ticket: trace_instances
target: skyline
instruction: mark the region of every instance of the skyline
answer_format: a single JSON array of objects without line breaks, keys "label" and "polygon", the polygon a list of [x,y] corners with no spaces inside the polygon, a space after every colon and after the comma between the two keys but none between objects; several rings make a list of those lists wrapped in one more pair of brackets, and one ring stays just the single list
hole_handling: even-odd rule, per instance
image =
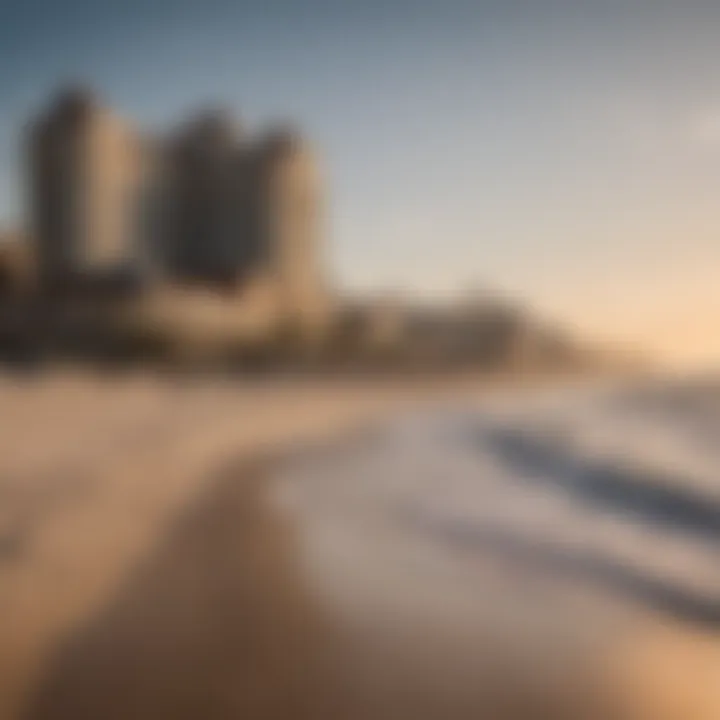
[{"label": "skyline", "polygon": [[149,9],[140,4],[69,2],[60,7],[33,0],[9,4],[0,31],[0,221],[16,224],[22,216],[17,142],[21,127],[58,83],[74,79],[93,85],[109,104],[144,127],[162,129],[200,103],[227,104],[253,129],[269,120],[290,118],[308,132],[323,157],[330,197],[327,242],[331,271],[341,285],[358,290],[404,289],[425,294],[442,294],[479,285],[515,296],[552,318],[577,326],[585,336],[621,340],[677,360],[720,361],[720,340],[711,336],[720,319],[720,296],[714,280],[720,258],[720,51],[714,42],[720,28],[720,9],[658,2],[626,3],[624,10],[594,3],[505,3],[370,3],[343,7],[317,1],[299,3],[157,2]]}]

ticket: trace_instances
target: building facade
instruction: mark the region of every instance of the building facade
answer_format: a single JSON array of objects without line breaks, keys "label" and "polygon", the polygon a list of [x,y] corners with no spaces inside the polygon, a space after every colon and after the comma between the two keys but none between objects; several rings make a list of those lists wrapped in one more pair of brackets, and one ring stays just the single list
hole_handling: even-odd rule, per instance
[{"label": "building facade", "polygon": [[161,262],[172,276],[182,280],[200,283],[233,284],[241,279],[244,268],[244,250],[248,240],[244,219],[246,199],[243,184],[243,156],[240,136],[230,117],[225,112],[209,112],[197,117],[169,140],[163,151],[164,230],[159,231],[163,248]]},{"label": "building facade", "polygon": [[271,132],[254,150],[251,165],[250,233],[255,257],[264,271],[277,286],[282,305],[286,308],[288,322],[312,332],[314,327],[323,325],[328,311],[324,274],[320,260],[320,239],[322,235],[322,187],[316,160],[308,144],[296,133],[290,130]]},{"label": "building facade", "polygon": [[31,231],[41,284],[47,288],[72,287],[97,278],[114,276],[128,272],[137,259],[141,217],[140,206],[146,159],[142,141],[132,128],[97,102],[91,94],[74,89],[59,96],[48,112],[31,125],[29,141]]},{"label": "building facade", "polygon": [[322,191],[316,161],[306,142],[295,131],[272,132],[255,142],[246,139],[227,111],[203,112],[175,133],[149,140],[104,107],[88,93],[73,91],[63,93],[31,127],[29,143],[32,230],[42,283],[46,287],[72,286],[88,278],[99,280],[125,272],[146,284],[161,282],[221,288],[242,299],[244,288],[264,287],[264,296],[271,292],[278,322],[288,321],[304,327],[323,323],[328,313],[327,293],[320,262],[321,202]]}]

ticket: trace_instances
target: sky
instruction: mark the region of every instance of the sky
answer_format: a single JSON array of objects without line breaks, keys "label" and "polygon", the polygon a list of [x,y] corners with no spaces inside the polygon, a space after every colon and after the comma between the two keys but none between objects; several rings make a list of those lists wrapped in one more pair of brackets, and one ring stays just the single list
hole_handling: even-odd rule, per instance
[{"label": "sky", "polygon": [[112,107],[147,129],[168,129],[205,103],[233,108],[249,133],[269,122],[291,120],[302,128],[318,150],[327,187],[326,260],[338,284],[353,291],[396,290],[422,295],[445,296],[486,287],[526,302],[541,315],[579,330],[584,336],[634,345],[672,363],[720,365],[720,69],[720,3],[688,0],[523,0],[152,0],[0,0],[0,223],[22,222],[22,167],[18,141],[23,122],[42,108],[61,83],[80,81],[93,86]]}]

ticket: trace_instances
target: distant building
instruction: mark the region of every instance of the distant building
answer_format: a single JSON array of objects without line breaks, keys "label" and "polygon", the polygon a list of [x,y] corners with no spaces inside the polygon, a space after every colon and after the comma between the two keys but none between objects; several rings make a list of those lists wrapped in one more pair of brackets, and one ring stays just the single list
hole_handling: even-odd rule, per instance
[{"label": "distant building", "polygon": [[259,266],[277,285],[281,303],[286,310],[288,321],[310,330],[324,325],[329,310],[326,285],[320,260],[321,250],[322,186],[315,157],[306,142],[292,130],[270,133],[255,150],[250,165],[250,233],[254,257]]},{"label": "distant building", "polygon": [[517,307],[476,294],[450,306],[410,304],[379,298],[375,302],[349,303],[331,295],[322,264],[324,187],[314,151],[297,131],[285,128],[248,138],[229,113],[221,110],[204,111],[172,133],[150,137],[134,128],[81,89],[61,93],[31,125],[28,134],[30,242],[0,245],[0,335],[10,336],[26,305],[37,327],[59,346],[108,350],[118,338],[188,348],[193,356],[220,353],[315,358],[321,348],[342,361],[403,362],[414,367],[515,369],[564,366],[586,361],[567,338],[542,326]]},{"label": "distant building", "polygon": [[200,114],[174,134],[149,140],[102,106],[88,93],[75,90],[63,93],[32,126],[29,141],[32,229],[42,286],[51,289],[103,285],[125,278],[150,286],[165,282],[228,290],[240,313],[262,287],[263,307],[273,307],[276,321],[310,333],[324,324],[330,310],[320,263],[322,192],[316,161],[306,142],[294,131],[271,132],[257,142],[248,141],[226,111],[211,111]]},{"label": "distant building", "polygon": [[164,215],[163,260],[172,276],[188,281],[233,284],[241,280],[246,269],[245,248],[247,244],[245,166],[238,133],[229,116],[221,111],[203,114],[186,126],[166,144],[163,156],[164,176]]},{"label": "distant building", "polygon": [[142,143],[137,133],[119,118],[98,103],[91,94],[76,89],[61,94],[48,111],[31,126],[29,139],[31,227],[41,284],[47,288],[67,288],[94,279],[128,272],[137,260],[145,158]]}]

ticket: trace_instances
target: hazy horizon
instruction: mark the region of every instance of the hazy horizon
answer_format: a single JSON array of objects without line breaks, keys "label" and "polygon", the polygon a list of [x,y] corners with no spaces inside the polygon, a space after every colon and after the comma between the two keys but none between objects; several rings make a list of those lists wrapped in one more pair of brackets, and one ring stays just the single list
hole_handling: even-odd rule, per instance
[{"label": "hazy horizon", "polygon": [[579,328],[585,335],[634,344],[666,360],[687,364],[720,364],[720,294],[713,279],[720,259],[718,194],[720,186],[720,10],[695,3],[643,2],[373,2],[339,5],[317,0],[275,2],[175,1],[108,3],[10,0],[0,30],[0,224],[18,224],[22,215],[18,139],[23,122],[43,105],[60,82],[77,79],[92,85],[109,104],[144,127],[166,127],[206,102],[227,104],[250,130],[273,118],[293,120],[310,136],[322,156],[329,188],[328,263],[339,284],[358,290],[398,289],[423,294],[441,294],[483,285],[526,301],[543,314]]}]

